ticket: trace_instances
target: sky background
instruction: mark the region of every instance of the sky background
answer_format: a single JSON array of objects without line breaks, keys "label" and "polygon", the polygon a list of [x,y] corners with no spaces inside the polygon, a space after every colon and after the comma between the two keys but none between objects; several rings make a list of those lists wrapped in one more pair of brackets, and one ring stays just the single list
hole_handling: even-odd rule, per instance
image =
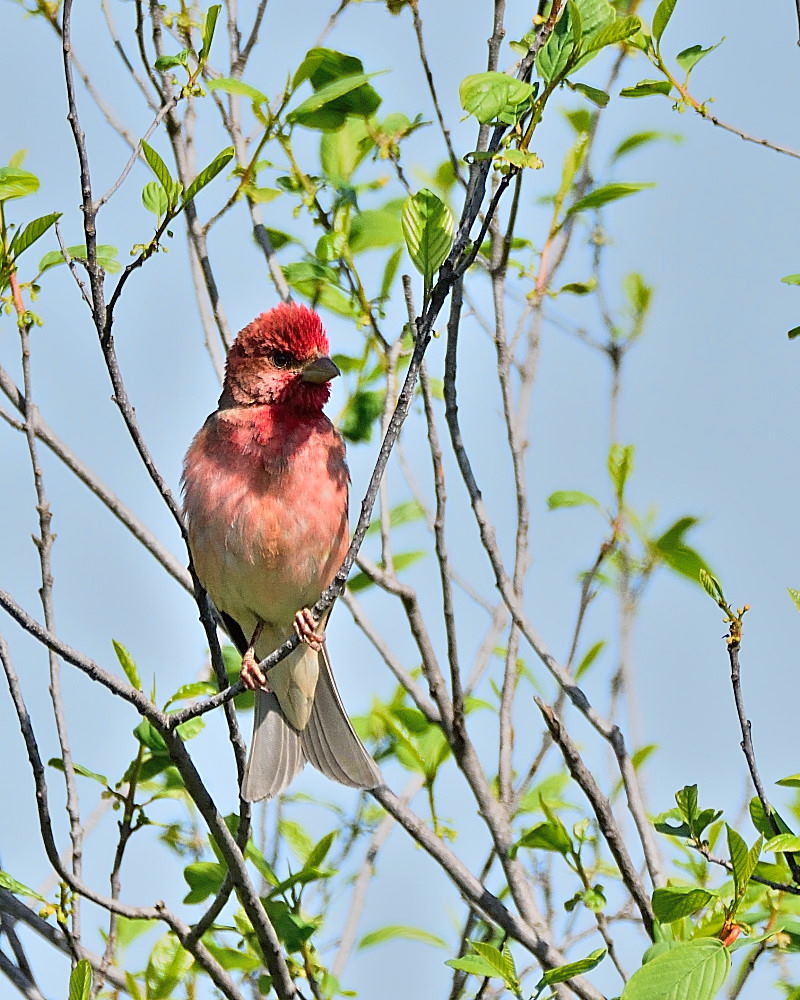
[{"label": "sky background", "polygon": [[[785,333],[800,322],[800,290],[779,283],[782,276],[800,270],[796,160],[745,142],[654,96],[641,101],[612,100],[592,157],[596,181],[653,181],[656,187],[611,206],[604,217],[613,242],[607,257],[608,288],[620,304],[622,276],[639,270],[656,291],[645,334],[627,360],[621,404],[620,439],[637,446],[632,503],[665,527],[686,513],[702,519],[691,539],[721,579],[733,604],[750,603],[743,652],[745,696],[766,785],[798,770],[795,683],[798,618],[785,589],[798,586],[797,345]],[[127,646],[161,700],[204,669],[205,645],[192,602],[57,460],[45,454],[44,467],[57,537],[54,550],[56,617],[61,637],[113,670],[112,636]],[[718,611],[697,587],[663,572],[647,593],[633,639],[638,715],[643,740],[659,746],[646,768],[652,811],[670,808],[676,788],[697,781],[703,801],[737,814],[747,787]],[[564,657],[577,603],[576,575],[593,561],[605,527],[592,510],[547,512],[546,498],[555,489],[581,489],[607,500],[608,371],[603,359],[550,325],[544,337],[529,429],[533,561],[525,607],[553,652]],[[218,386],[205,354],[178,222],[174,247],[135,274],[119,306],[116,333],[121,364],[144,434],[168,483],[177,491],[183,452],[218,396]],[[65,268],[50,271],[35,309],[45,323],[34,331],[33,385],[44,417],[182,560],[178,532],[135,455],[118,416],[85,309]],[[682,0],[664,37],[664,52],[726,41],[693,72],[693,93],[725,121],[779,143],[800,147],[795,103],[800,65],[794,7],[788,0],[753,9],[740,1]],[[42,182],[39,194],[17,205],[27,218],[60,209],[66,242],[81,243],[77,162],[67,123],[57,36],[5,0],[0,5],[4,89],[16,95],[3,116],[0,162],[22,147]],[[417,924],[447,939],[448,952],[406,943],[356,953],[344,981],[362,996],[440,995],[449,977],[442,961],[454,953],[459,899],[434,865],[397,830],[381,860],[360,933],[391,923]],[[362,57],[367,71],[391,70],[374,82],[384,99],[381,111],[432,114],[417,62],[410,17],[391,18],[380,3],[360,3],[346,12],[325,44]],[[486,373],[494,352],[476,324],[467,322],[462,338],[460,402],[465,436],[508,553],[509,469],[498,463],[499,394]],[[484,67],[489,3],[422,3],[429,55],[457,151],[474,148],[474,124],[459,121],[458,83]],[[31,476],[23,437],[0,424],[3,516],[0,520],[0,586],[39,617]],[[3,868],[30,885],[42,885],[48,873],[36,826],[30,774],[10,702],[0,695],[0,745],[3,755],[0,855]],[[64,685],[76,761],[117,777],[133,752],[134,715],[66,667]],[[222,224],[211,243],[222,299],[234,331],[275,302],[275,296],[240,209]],[[276,92],[325,24],[330,5],[314,0],[272,0],[265,23],[263,55],[253,61],[246,80],[268,93]],[[132,132],[146,130],[150,117],[126,80],[95,8],[76,4],[74,47]],[[340,607],[329,627],[330,647],[345,701],[353,715],[393,688],[382,664]],[[0,627],[8,639],[46,757],[58,752],[48,713],[46,655],[7,620]],[[528,186],[523,221],[536,244],[547,212],[536,200],[555,188],[570,128],[552,112],[536,135],[545,168]],[[148,238],[150,221],[138,197],[147,172],[139,167],[101,216],[100,241],[127,248]],[[81,89],[80,98],[96,193],[109,187],[128,155]],[[488,587],[486,559],[475,546],[463,490],[450,469],[450,539],[459,572]],[[222,720],[217,716],[192,747],[224,812],[236,805],[230,758],[221,760]],[[183,893],[180,884],[166,886],[143,837],[132,844],[126,896],[142,904]],[[481,866],[484,840],[463,784],[454,777],[444,811],[461,832],[454,847],[474,870]],[[369,607],[410,667],[414,656],[397,608],[375,595]],[[26,935],[44,990],[62,995],[67,972],[59,958]],[[654,142],[611,167],[608,156],[624,136],[648,128],[682,135],[683,142]],[[433,125],[410,140],[406,160],[430,172],[445,156]],[[376,440],[350,451],[355,510],[377,451]],[[113,834],[110,823],[89,842],[87,880],[103,878]],[[614,634],[614,605],[600,599],[586,628],[585,643]],[[346,805],[352,798],[308,769],[297,790]],[[361,335],[340,318],[325,317],[334,351],[355,352]],[[15,321],[0,319],[0,362],[19,377]],[[425,483],[429,467],[418,416],[412,416],[406,449]],[[471,656],[486,627],[479,614],[463,614],[460,641]],[[587,691],[603,707],[614,647],[587,681]],[[574,730],[601,773],[610,774],[603,750],[578,722]],[[436,595],[430,558],[408,576],[424,597]],[[298,814],[322,835],[333,825],[323,808],[309,806]],[[511,3],[507,37],[522,35],[530,5]],[[517,728],[537,742],[541,725],[529,702]],[[655,75],[641,56],[626,67],[623,84]],[[562,296],[553,307],[554,316],[583,316],[584,305]],[[577,254],[562,280],[587,279],[586,255]],[[399,330],[404,317],[399,294],[389,308],[385,328]],[[601,86],[608,62],[596,61],[580,78]],[[441,375],[444,344],[436,339],[429,350],[431,371]],[[210,159],[226,142],[211,131],[199,159]],[[554,96],[553,107],[581,107],[580,99],[565,91]],[[411,526],[397,547],[417,548],[421,536]],[[395,468],[389,478],[397,503],[407,498]],[[389,768],[386,780],[398,792],[408,775]],[[551,688],[527,649],[522,651],[549,696]],[[212,211],[222,193],[209,190],[200,213]],[[121,28],[133,5],[111,4]],[[81,802],[91,811],[97,792],[84,783]],[[328,409],[335,414],[345,398],[340,384]],[[599,987],[613,990],[614,978],[598,970]],[[386,976],[389,961],[403,963],[403,975]],[[640,953],[634,941],[626,964],[634,969]],[[59,781],[52,781],[54,814],[60,802]],[[743,996],[764,995],[755,979]]]}]

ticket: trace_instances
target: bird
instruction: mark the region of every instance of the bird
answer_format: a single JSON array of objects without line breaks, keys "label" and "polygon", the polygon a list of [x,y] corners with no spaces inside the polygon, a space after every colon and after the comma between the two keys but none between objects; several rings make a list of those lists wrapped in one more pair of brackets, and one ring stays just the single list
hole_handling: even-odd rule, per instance
[{"label": "bird", "polygon": [[[241,678],[246,688],[256,692],[253,735],[241,788],[242,799],[252,802],[274,797],[285,789],[307,761],[327,776],[347,786],[369,789],[381,784],[381,773],[351,725],[334,680],[324,634],[325,620],[317,623],[310,609],[333,579],[347,551],[349,475],[343,439],[322,410],[330,395],[330,381],[341,373],[330,357],[328,338],[318,313],[302,304],[282,303],[258,316],[239,332],[227,355],[224,381],[218,405],[191,442],[184,461],[182,484],[188,541],[194,568],[242,657]],[[257,665],[295,630],[302,642],[265,676]]]}]

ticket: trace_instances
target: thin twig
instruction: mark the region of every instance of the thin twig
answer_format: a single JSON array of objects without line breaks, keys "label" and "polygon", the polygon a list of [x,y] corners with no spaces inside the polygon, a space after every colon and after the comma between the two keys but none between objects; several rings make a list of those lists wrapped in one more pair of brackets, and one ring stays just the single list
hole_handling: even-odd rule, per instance
[{"label": "thin twig", "polygon": [[613,815],[610,804],[600,789],[591,773],[584,763],[574,743],[552,708],[537,696],[534,700],[542,715],[553,739],[561,750],[568,768],[573,778],[586,795],[596,815],[601,833],[617,863],[624,883],[637,905],[647,932],[652,938],[654,918],[649,896],[630,857],[622,834]]}]

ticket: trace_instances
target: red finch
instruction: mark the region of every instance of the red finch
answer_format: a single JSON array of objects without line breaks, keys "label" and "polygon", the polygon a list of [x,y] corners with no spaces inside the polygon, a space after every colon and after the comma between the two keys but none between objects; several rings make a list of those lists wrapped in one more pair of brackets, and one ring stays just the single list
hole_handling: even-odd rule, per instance
[{"label": "red finch", "polygon": [[[239,333],[228,355],[224,387],[217,407],[194,439],[184,460],[184,508],[195,569],[243,656],[241,680],[256,693],[253,739],[242,787],[242,797],[252,802],[279,794],[308,761],[326,775],[350,787],[371,788],[381,783],[380,772],[350,725],[334,681],[324,640],[308,610],[334,577],[348,546],[348,473],[343,440],[322,411],[338,369],[328,355],[328,340],[318,315],[302,305],[282,304],[256,318]],[[273,651],[294,627],[303,642],[264,677],[256,663]]]}]

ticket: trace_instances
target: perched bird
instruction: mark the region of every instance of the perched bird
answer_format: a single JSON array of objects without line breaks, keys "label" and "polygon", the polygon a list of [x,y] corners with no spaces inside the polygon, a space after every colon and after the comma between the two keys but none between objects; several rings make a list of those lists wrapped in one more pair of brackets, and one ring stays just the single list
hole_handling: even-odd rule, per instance
[{"label": "perched bird", "polygon": [[[228,355],[223,390],[217,407],[192,442],[183,464],[184,508],[194,566],[243,657],[241,677],[247,687],[256,692],[253,738],[242,787],[242,797],[252,802],[279,794],[308,761],[330,778],[352,787],[373,788],[381,782],[380,772],[354,732],[334,682],[324,638],[308,609],[331,582],[348,546],[348,473],[343,440],[322,411],[338,369],[328,355],[328,340],[318,314],[302,305],[282,304],[257,317],[239,333]],[[285,639],[294,627],[303,642],[265,676],[256,665]]]}]

